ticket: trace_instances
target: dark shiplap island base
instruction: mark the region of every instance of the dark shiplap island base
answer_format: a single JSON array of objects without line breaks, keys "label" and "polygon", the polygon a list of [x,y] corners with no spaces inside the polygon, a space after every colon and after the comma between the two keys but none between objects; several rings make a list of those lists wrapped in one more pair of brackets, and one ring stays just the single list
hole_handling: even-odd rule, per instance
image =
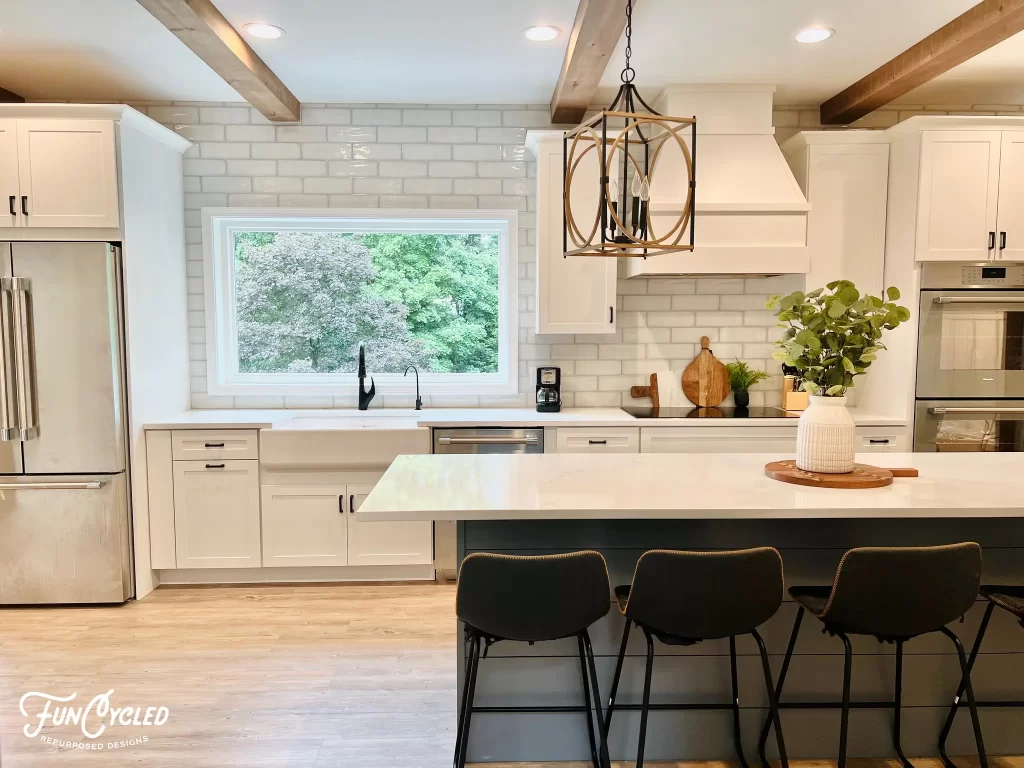
[{"label": "dark shiplap island base", "polygon": [[[629,583],[637,557],[650,548],[727,549],[771,545],[782,551],[787,584],[830,584],[843,551],[854,546],[943,544],[971,539],[983,545],[985,583],[1024,583],[1024,519],[975,517],[966,519],[638,520],[467,520],[459,523],[459,558],[476,551],[535,555],[595,548],[606,556],[613,585]],[[506,642],[495,645],[481,663],[476,700],[478,706],[579,704],[582,682],[574,640],[534,645]],[[580,714],[479,714],[473,715],[469,762],[589,761],[585,723]],[[936,756],[938,734],[957,686],[959,671],[954,649],[942,635],[930,635],[905,644],[903,745],[908,756]],[[685,647],[656,646],[652,702],[728,702],[730,685],[728,643],[723,640]],[[651,712],[645,757],[650,760],[735,760],[729,711]],[[842,642],[821,633],[820,623],[808,616],[804,621],[782,701],[839,701],[842,681]],[[978,699],[1024,699],[1024,630],[1006,612],[996,611],[973,674]],[[789,710],[781,714],[790,758],[835,758],[838,748],[839,710]],[[871,638],[854,637],[853,700],[891,700],[895,670],[894,649]],[[756,760],[756,738],[766,715],[766,702],[756,645],[750,637],[738,638],[742,738],[748,759]],[[851,714],[849,755],[853,757],[892,757],[891,710],[860,709]],[[1024,754],[1024,709],[1001,708],[981,711],[988,754]],[[608,694],[624,621],[616,608],[591,631],[604,700]],[[617,701],[638,704],[643,684],[644,652],[642,632],[633,630]],[[635,760],[639,712],[616,711],[609,739],[612,760]],[[761,628],[777,676],[797,608],[788,598],[777,615]],[[975,755],[966,708],[959,713],[949,743],[950,755]],[[970,650],[984,605],[980,602],[954,630]],[[465,650],[459,643],[459,693],[464,675]],[[769,754],[775,756],[775,743],[769,740]]]}]

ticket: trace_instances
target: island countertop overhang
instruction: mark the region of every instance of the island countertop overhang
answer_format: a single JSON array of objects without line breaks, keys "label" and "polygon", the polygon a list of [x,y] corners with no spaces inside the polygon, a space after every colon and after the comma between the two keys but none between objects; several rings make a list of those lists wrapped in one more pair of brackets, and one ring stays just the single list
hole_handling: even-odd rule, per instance
[{"label": "island countertop overhang", "polygon": [[921,473],[918,478],[897,478],[890,487],[866,490],[836,490],[789,485],[766,477],[764,464],[787,457],[752,453],[744,454],[659,454],[427,455],[398,457],[356,513],[358,521],[437,520],[647,519],[722,519],[1024,518],[1024,455],[1011,453],[957,454],[894,453],[858,456],[858,462],[886,467],[914,467]]}]

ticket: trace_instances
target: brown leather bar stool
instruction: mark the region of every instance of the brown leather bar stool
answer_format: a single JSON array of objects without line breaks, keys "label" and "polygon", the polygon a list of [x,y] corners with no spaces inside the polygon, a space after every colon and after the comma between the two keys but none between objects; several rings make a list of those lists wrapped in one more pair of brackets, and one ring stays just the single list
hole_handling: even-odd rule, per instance
[{"label": "brown leather bar stool", "polygon": [[[1024,628],[1024,586],[1012,586],[992,585],[982,587],[980,593],[988,602],[979,630],[974,642],[967,665],[968,676],[961,681],[940,735],[939,750],[944,763],[948,766],[955,767],[946,752],[946,742],[967,684],[991,618],[996,607],[1002,608],[1014,616]],[[974,701],[975,707],[1024,707],[1024,701],[998,700],[1000,701]]]},{"label": "brown leather bar stool", "polygon": [[[587,628],[606,615],[610,608],[610,585],[606,563],[602,555],[594,550],[568,554],[537,556],[515,556],[481,553],[471,554],[463,560],[459,574],[456,604],[457,617],[465,624],[466,641],[469,647],[465,680],[458,721],[454,768],[465,768],[471,719],[474,712],[586,713],[589,742],[594,768],[610,768],[594,656]],[[584,702],[582,706],[510,707],[478,707],[473,704],[483,642],[486,647],[504,640],[532,643],[569,638],[577,638]]]},{"label": "brown leather bar stool", "polygon": [[[789,591],[799,607],[776,689],[780,708],[841,709],[838,766],[843,768],[846,764],[849,712],[851,708],[892,708],[894,712],[893,745],[904,768],[914,768],[903,752],[900,737],[903,643],[926,633],[940,632],[948,637],[956,647],[970,706],[981,768],[988,767],[965,654],[959,638],[945,626],[966,614],[978,595],[981,569],[981,549],[978,544],[969,542],[936,547],[860,548],[846,552],[839,565],[832,587],[804,586],[791,587]],[[840,638],[844,645],[845,657],[842,701],[840,705],[825,702],[782,703],[782,691],[805,610],[821,621],[826,632]],[[896,676],[893,702],[850,702],[852,659],[851,634],[874,636],[881,642],[893,643],[896,647]],[[765,723],[759,741],[760,758],[765,759],[764,748],[772,722],[769,718]]]},{"label": "brown leather bar stool", "polygon": [[[741,746],[736,647],[736,635],[751,634],[757,643],[760,653],[771,715],[776,725],[776,734],[781,762],[784,768],[788,764],[766,647],[756,628],[774,615],[781,604],[784,592],[783,563],[780,553],[771,547],[736,551],[706,552],[655,550],[644,553],[637,563],[632,584],[615,588],[618,605],[626,620],[612,686],[604,729],[607,733],[615,709],[641,709],[636,768],[642,768],[649,710],[693,710],[732,709],[735,746],[740,763],[748,768]],[[729,637],[732,684],[731,704],[650,704],[654,656],[654,638],[667,645],[692,645],[703,641]],[[643,631],[647,646],[646,669],[642,701],[639,706],[617,704],[615,700],[631,628],[634,623]]]}]

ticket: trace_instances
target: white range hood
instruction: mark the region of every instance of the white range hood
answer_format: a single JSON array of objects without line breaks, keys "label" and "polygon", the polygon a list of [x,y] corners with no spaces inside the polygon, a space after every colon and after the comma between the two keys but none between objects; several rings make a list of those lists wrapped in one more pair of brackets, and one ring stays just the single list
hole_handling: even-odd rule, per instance
[{"label": "white range hood", "polygon": [[[775,139],[772,115],[774,85],[675,85],[665,88],[653,105],[662,114],[680,117],[697,115],[695,251],[625,259],[627,277],[699,275],[770,275],[808,272],[810,264],[807,242],[807,214],[810,208]],[[652,224],[654,232],[670,229],[686,199],[686,174],[676,171],[670,163],[683,161],[673,155],[657,168],[652,185]]]}]

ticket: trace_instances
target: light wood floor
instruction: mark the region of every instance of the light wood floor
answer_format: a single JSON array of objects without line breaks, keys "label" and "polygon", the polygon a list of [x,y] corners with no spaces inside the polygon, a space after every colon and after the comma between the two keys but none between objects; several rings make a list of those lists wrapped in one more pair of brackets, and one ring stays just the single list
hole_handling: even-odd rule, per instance
[{"label": "light wood floor", "polygon": [[[160,589],[145,600],[117,608],[0,610],[0,767],[9,768],[79,766],[177,768],[439,768],[449,765],[454,740],[455,676],[454,586],[428,584]],[[77,692],[80,704],[111,688],[114,706],[168,706],[171,718],[162,728],[111,727],[103,737],[104,744],[145,734],[149,743],[100,752],[60,749],[23,736],[19,699],[29,690],[64,696]],[[41,735],[84,741],[77,726],[50,726]],[[998,758],[989,761],[993,768],[1024,768],[1024,759]],[[851,761],[851,766],[889,768],[893,761]],[[918,768],[942,768],[938,761],[921,760]],[[802,768],[829,763],[800,762]]]}]

